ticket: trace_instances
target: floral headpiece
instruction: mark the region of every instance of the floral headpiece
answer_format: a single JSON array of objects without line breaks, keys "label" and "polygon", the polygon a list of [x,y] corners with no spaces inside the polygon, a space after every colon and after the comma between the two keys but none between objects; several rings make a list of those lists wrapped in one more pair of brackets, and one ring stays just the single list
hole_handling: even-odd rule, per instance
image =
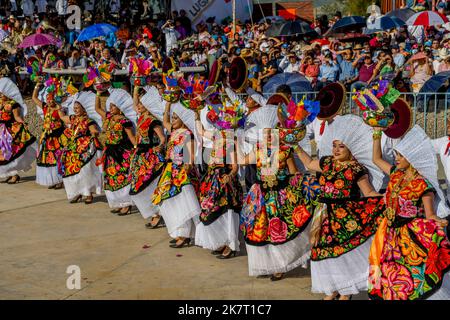
[{"label": "floral headpiece", "polygon": [[392,87],[391,83],[387,80],[380,80],[377,84],[371,87],[355,93],[352,99],[353,99],[359,108],[363,111],[370,110],[376,112],[383,112],[385,108],[390,107],[400,96],[400,92]]},{"label": "floral headpiece", "polygon": [[135,86],[143,86],[147,85],[150,79],[147,78],[150,74],[155,68],[152,62],[142,57],[134,57],[130,59],[131,64],[130,62],[129,72],[132,73],[132,78]]},{"label": "floral headpiece", "polygon": [[164,76],[163,78],[163,82],[166,86],[166,88],[162,96],[163,99],[169,102],[177,102],[180,98],[181,93],[182,89],[180,87],[176,78],[169,76]]},{"label": "floral headpiece", "polygon": [[39,82],[41,83],[46,80],[46,75],[43,71],[43,67],[42,62],[35,56],[31,56],[27,61],[27,73],[30,74],[30,79],[34,82]]},{"label": "floral headpiece", "polygon": [[186,108],[194,110],[198,110],[202,109],[205,105],[205,101],[208,97],[216,92],[216,86],[208,86],[209,82],[206,80],[201,80],[198,78],[194,78],[194,76],[190,76],[188,81],[181,82],[184,89],[181,98],[181,104]]},{"label": "floral headpiece", "polygon": [[241,101],[237,100],[232,101],[228,99],[223,101],[222,106],[218,109],[218,113],[210,106],[208,106],[209,112],[208,110],[207,118],[219,128],[224,130],[229,129],[235,129],[240,127],[244,127],[246,119],[246,112],[244,104]]},{"label": "floral headpiece", "polygon": [[52,77],[47,80],[46,80],[44,84],[47,95],[47,97],[53,98],[57,103],[61,103],[63,98],[71,94],[70,92],[74,92],[76,89],[71,83],[69,80],[66,80],[61,77],[60,79],[59,79],[55,77]]},{"label": "floral headpiece", "polygon": [[92,84],[96,83],[109,82],[111,79],[111,75],[114,69],[115,65],[111,64],[104,63],[97,66],[92,65],[87,68],[87,74],[83,76],[83,82],[86,88],[91,86]]},{"label": "floral headpiece", "polygon": [[313,121],[317,116],[320,111],[320,101],[303,100],[296,104],[292,99],[288,105],[281,104],[278,109],[280,124],[282,128],[292,129],[307,125]]}]

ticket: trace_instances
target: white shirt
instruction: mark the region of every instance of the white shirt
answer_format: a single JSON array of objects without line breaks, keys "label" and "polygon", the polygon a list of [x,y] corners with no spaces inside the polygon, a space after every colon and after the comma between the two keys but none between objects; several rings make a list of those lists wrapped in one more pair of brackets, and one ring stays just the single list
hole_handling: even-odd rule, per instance
[{"label": "white shirt", "polygon": [[440,138],[432,140],[432,144],[435,151],[439,156],[441,162],[443,166],[446,177],[447,189],[447,197],[450,202],[450,155],[445,155],[445,153],[448,143],[450,142],[448,136],[445,136]]},{"label": "white shirt", "polygon": [[36,0],[36,5],[38,13],[46,13],[47,1],[45,0]]},{"label": "white shirt", "polygon": [[55,6],[58,13],[58,15],[65,15],[67,14],[67,10],[68,4],[67,0],[57,0]]},{"label": "white shirt", "polygon": [[24,16],[33,16],[34,10],[34,4],[32,0],[24,0],[21,5],[23,12]]},{"label": "white shirt", "polygon": [[[325,121],[325,126],[323,134],[324,134],[327,129],[329,125],[329,123],[325,120],[320,120],[316,118],[313,122],[307,125],[307,132],[306,134],[310,141],[314,140],[316,144],[317,156],[319,160],[320,158],[320,152],[319,148],[321,139],[323,135],[320,135],[320,128],[322,124],[323,121]],[[340,116],[335,116],[338,117]]]},{"label": "white shirt", "polygon": [[173,28],[163,28],[162,31],[165,35],[166,39],[166,44],[167,48],[176,48],[177,46],[177,39],[180,33]]}]

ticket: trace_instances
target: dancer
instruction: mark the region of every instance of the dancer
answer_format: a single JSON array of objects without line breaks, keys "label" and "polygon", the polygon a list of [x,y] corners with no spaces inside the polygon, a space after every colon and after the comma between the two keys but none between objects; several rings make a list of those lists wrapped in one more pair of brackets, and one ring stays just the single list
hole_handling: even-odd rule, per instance
[{"label": "dancer", "polygon": [[[320,200],[323,204],[314,216],[311,241],[313,245],[311,252],[311,269],[312,291],[326,294],[325,300],[333,300],[339,296],[339,300],[350,300],[351,295],[367,289],[367,283],[369,267],[367,259],[373,234],[376,232],[378,224],[381,220],[382,207],[380,203],[381,197],[375,190],[381,186],[383,175],[372,162],[372,149],[370,145],[371,137],[371,128],[363,123],[362,119],[353,115],[346,115],[335,119],[322,138],[320,160],[313,160],[302,148],[297,148],[297,153],[300,159],[308,169],[322,173],[319,180],[322,192]],[[361,198],[361,193],[367,198]]]},{"label": "dancer", "polygon": [[27,113],[27,107],[23,100],[18,87],[8,78],[1,78],[0,81],[0,178],[7,178],[4,182],[10,184],[18,183],[20,180],[19,172],[29,170],[34,160],[37,147],[36,138],[30,133],[24,120]]},{"label": "dancer", "polygon": [[394,166],[382,159],[381,140],[382,131],[376,127],[373,133],[373,162],[390,177],[388,187],[384,199],[386,206],[384,218],[375,236],[370,253],[369,297],[373,299],[400,300],[433,299],[450,300],[450,244],[443,227],[448,226],[448,221],[442,218],[449,214],[450,210],[445,205],[445,199],[437,178],[437,161],[431,140],[421,128],[416,125],[407,133],[395,147],[396,159]]},{"label": "dancer", "polygon": [[[156,88],[152,87],[145,95],[139,98],[139,88],[135,86],[133,97],[135,109],[139,116],[137,123],[136,143],[130,166],[131,182],[130,194],[133,202],[136,205],[144,219],[152,218],[150,222],[146,224],[146,228],[153,229],[164,225],[161,217],[158,213],[158,206],[153,205],[150,199],[157,186],[160,174],[161,174],[165,159],[162,153],[166,140],[161,121],[156,118],[157,112],[153,115],[151,111],[161,105],[162,101],[154,101],[155,98],[158,99],[159,95]],[[156,137],[158,141],[154,141]]]},{"label": "dancer", "polygon": [[39,185],[46,186],[50,189],[59,189],[63,188],[63,183],[62,176],[58,174],[57,163],[57,159],[62,149],[68,142],[67,138],[64,134],[65,126],[60,116],[62,97],[61,92],[61,83],[58,79],[52,78],[45,82],[45,102],[41,101],[38,96],[39,89],[42,84],[37,83],[33,92],[32,99],[35,104],[42,110],[44,116],[43,125],[43,131],[39,141],[39,147],[36,166],[36,181]]},{"label": "dancer", "polygon": [[116,213],[121,216],[131,214],[132,202],[130,195],[131,178],[130,173],[130,163],[133,147],[136,143],[133,127],[132,119],[136,119],[136,115],[133,109],[133,100],[129,93],[122,89],[110,89],[110,95],[106,102],[106,110],[102,105],[99,93],[97,93],[95,109],[102,119],[103,125],[101,140],[104,148],[102,157],[96,163],[102,165],[105,194],[112,213]]},{"label": "dancer", "polygon": [[175,248],[180,248],[190,245],[192,238],[195,234],[194,217],[197,221],[201,211],[197,195],[199,175],[194,165],[195,145],[195,138],[193,133],[195,129],[195,117],[194,112],[183,107],[178,102],[174,104],[167,102],[164,113],[163,124],[165,128],[170,134],[166,151],[166,161],[156,189],[152,196],[153,205],[160,205],[160,213],[164,220],[168,229],[168,233],[173,239],[170,243],[170,247]]},{"label": "dancer", "polygon": [[58,111],[61,119],[66,123],[67,127],[64,133],[68,140],[67,144],[62,150],[60,158],[58,158],[59,170],[62,177],[67,196],[71,203],[81,202],[84,195],[86,204],[91,204],[93,201],[93,193],[98,194],[102,194],[102,176],[100,171],[96,164],[97,159],[101,156],[100,145],[97,137],[99,133],[99,129],[98,125],[101,125],[101,120],[95,110],[95,105],[96,95],[91,92],[76,93],[75,101],[69,105],[69,115],[66,116],[61,110]]},{"label": "dancer", "polygon": [[196,114],[196,128],[200,136],[208,139],[213,142],[212,149],[207,164],[207,170],[201,182],[199,199],[201,208],[200,221],[196,229],[196,245],[212,250],[212,254],[221,259],[227,259],[235,256],[239,249],[239,212],[241,212],[243,192],[237,177],[238,171],[237,156],[235,150],[235,139],[234,129],[243,125],[245,112],[243,104],[237,100],[225,103],[218,113],[212,108],[206,117],[213,120],[218,130],[205,131],[200,118],[200,110]]},{"label": "dancer", "polygon": [[272,281],[282,280],[283,274],[297,267],[306,265],[310,255],[309,234],[309,225],[314,208],[314,202],[320,189],[317,181],[313,175],[299,173],[294,162],[292,149],[289,145],[279,144],[278,132],[273,129],[278,121],[276,107],[266,106],[254,112],[252,118],[257,129],[263,130],[263,139],[257,143],[255,149],[247,155],[238,147],[240,163],[248,164],[256,162],[257,172],[257,181],[251,187],[245,199],[241,213],[241,230],[244,235],[248,257],[249,276],[269,276]]}]

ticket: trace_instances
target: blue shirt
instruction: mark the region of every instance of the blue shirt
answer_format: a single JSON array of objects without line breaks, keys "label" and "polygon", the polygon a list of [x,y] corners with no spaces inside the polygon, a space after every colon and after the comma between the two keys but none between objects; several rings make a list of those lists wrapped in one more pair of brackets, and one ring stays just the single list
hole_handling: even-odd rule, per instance
[{"label": "blue shirt", "polygon": [[354,67],[353,66],[351,61],[345,60],[343,59],[341,55],[337,55],[337,60],[339,64],[339,81],[343,81],[352,79],[358,76],[359,74],[358,70]]},{"label": "blue shirt", "polygon": [[337,75],[337,74],[339,70],[338,66],[333,62],[332,61],[329,65],[325,64],[325,63],[320,66],[319,71],[319,75],[318,79],[321,80],[324,78],[329,81],[334,82],[336,81]]}]

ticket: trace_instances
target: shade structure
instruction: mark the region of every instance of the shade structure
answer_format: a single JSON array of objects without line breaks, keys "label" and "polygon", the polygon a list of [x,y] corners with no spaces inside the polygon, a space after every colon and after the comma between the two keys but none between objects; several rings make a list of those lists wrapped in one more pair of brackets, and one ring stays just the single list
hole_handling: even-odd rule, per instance
[{"label": "shade structure", "polygon": [[86,41],[94,38],[106,36],[112,33],[113,33],[117,32],[118,28],[110,24],[104,23],[98,23],[100,24],[95,24],[84,29],[81,32],[77,39],[77,41]]},{"label": "shade structure", "polygon": [[448,86],[448,81],[450,78],[450,71],[445,71],[443,72],[437,73],[437,74],[433,76],[425,82],[420,90],[421,93],[431,93],[438,92],[439,89],[444,86]]},{"label": "shade structure", "polygon": [[398,27],[397,23],[390,17],[384,16],[382,16],[374,19],[368,18],[367,21],[367,27],[364,33],[367,34],[388,30]]},{"label": "shade structure", "polygon": [[442,25],[449,21],[447,20],[449,19],[444,18],[435,12],[431,11],[422,11],[424,12],[419,12],[410,17],[406,22],[406,25],[411,26],[429,26]]},{"label": "shade structure", "polygon": [[284,84],[290,87],[292,92],[300,92],[298,93],[307,92],[311,92],[312,90],[311,83],[303,76],[298,73],[280,73],[270,78],[270,80],[264,85],[263,90],[264,93],[272,94],[276,92],[276,91],[279,86]]},{"label": "shade structure", "polygon": [[406,21],[417,12],[409,8],[406,8],[402,9],[392,10],[385,15],[391,17],[396,17],[402,20],[402,21]]},{"label": "shade structure", "polygon": [[61,41],[53,36],[48,34],[41,33],[38,33],[25,37],[21,44],[19,44],[18,48],[27,48],[36,46],[53,45],[57,45],[61,44]]},{"label": "shade structure", "polygon": [[271,27],[268,31],[268,36],[312,36],[310,37],[318,36],[317,32],[313,30],[307,22],[299,20],[291,21],[283,22],[282,24],[278,22]]}]

